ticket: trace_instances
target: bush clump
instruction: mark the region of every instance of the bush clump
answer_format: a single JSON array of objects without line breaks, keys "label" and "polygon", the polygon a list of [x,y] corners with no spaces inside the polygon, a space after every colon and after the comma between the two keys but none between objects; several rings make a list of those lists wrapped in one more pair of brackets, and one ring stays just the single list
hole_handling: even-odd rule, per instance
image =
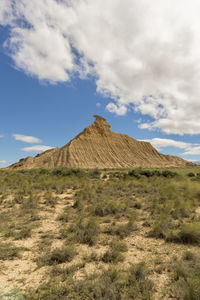
[{"label": "bush clump", "polygon": [[140,179],[142,175],[148,178],[155,176],[159,177],[160,176],[168,178],[172,178],[178,175],[177,173],[169,170],[162,170],[164,171],[156,170],[151,170],[139,168],[137,168],[128,172],[128,175],[135,178]]},{"label": "bush clump", "polygon": [[178,299],[193,300],[199,300],[200,290],[200,261],[198,257],[191,252],[190,253],[188,252],[185,256],[184,254],[183,260],[176,261],[172,266],[173,275],[172,282],[172,289],[174,298]]},{"label": "bush clump", "polygon": [[57,248],[55,249],[49,254],[46,253],[44,256],[38,258],[37,261],[37,262],[40,267],[46,265],[62,264],[63,263],[72,261],[72,260],[76,254],[76,250],[75,247],[70,245],[71,246],[66,246],[61,248]]},{"label": "bush clump", "polygon": [[177,240],[183,243],[188,244],[200,244],[200,223],[189,223],[191,224],[187,224],[183,225],[180,231],[177,236]]},{"label": "bush clump", "polygon": [[100,226],[98,222],[95,218],[91,217],[90,218],[85,220],[82,218],[77,222],[73,224],[69,227],[69,233],[71,233],[72,234],[71,239],[74,240],[79,243],[88,244],[89,246],[93,246],[96,242],[99,234],[100,232]]},{"label": "bush clump", "polygon": [[28,299],[39,299],[43,300],[50,299],[59,299],[63,300],[80,299],[124,300],[125,299],[129,300],[134,299],[148,300],[152,299],[153,293],[153,283],[148,278],[148,271],[144,263],[140,263],[136,265],[133,265],[125,271],[119,270],[121,269],[111,267],[107,270],[104,270],[101,275],[95,275],[87,276],[80,280],[75,279],[71,279],[71,276],[68,276],[68,280],[62,283],[62,281],[54,281],[43,285],[37,289],[35,293],[28,294]]},{"label": "bush clump", "polygon": [[10,243],[0,243],[0,260],[12,260],[17,257],[19,257],[20,251],[26,250],[25,249],[18,247],[17,248],[14,244]]},{"label": "bush clump", "polygon": [[117,240],[118,239],[114,239],[110,244],[110,249],[104,253],[103,258],[102,256],[102,261],[106,263],[115,263],[120,262],[124,260],[124,256],[123,256],[122,252],[124,252],[128,251],[128,249],[125,243]]},{"label": "bush clump", "polygon": [[85,175],[87,173],[83,170],[78,168],[76,168],[61,167],[54,169],[52,172],[53,175],[60,176],[70,176],[74,175],[78,177],[81,177]]}]

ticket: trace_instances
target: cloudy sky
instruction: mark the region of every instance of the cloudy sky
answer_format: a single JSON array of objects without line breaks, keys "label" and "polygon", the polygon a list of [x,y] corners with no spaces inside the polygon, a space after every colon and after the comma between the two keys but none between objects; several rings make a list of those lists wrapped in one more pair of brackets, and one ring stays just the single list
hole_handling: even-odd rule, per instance
[{"label": "cloudy sky", "polygon": [[1,106],[0,129],[0,168],[27,155],[33,155],[56,146],[61,146],[67,142],[82,129],[93,121],[92,114],[99,114],[107,118],[115,131],[126,133],[135,138],[149,141],[163,153],[174,154],[193,161],[200,161],[200,20],[199,16],[200,0],[139,0],[0,0],[0,102]]}]

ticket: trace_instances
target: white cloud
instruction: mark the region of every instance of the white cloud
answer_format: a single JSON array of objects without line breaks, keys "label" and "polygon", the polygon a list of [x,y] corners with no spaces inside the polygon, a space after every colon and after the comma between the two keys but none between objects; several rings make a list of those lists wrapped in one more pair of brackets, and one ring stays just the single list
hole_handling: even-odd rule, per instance
[{"label": "white cloud", "polygon": [[192,144],[180,141],[178,141],[170,139],[154,138],[150,140],[146,140],[146,141],[151,143],[155,148],[160,149],[166,147],[173,147],[181,149],[190,149],[192,146]]},{"label": "white cloud", "polygon": [[127,112],[127,107],[124,105],[117,105],[115,104],[110,102],[106,107],[107,111],[110,111],[108,112],[114,113],[118,115],[125,115]]},{"label": "white cloud", "polygon": [[0,22],[2,25],[6,25],[12,23],[13,16],[12,5],[12,1],[5,0],[1,0],[0,3]]},{"label": "white cloud", "polygon": [[1,0],[0,7],[0,24],[5,25],[9,23],[11,32],[10,38],[5,45],[10,52],[17,67],[34,76],[55,83],[61,81],[69,81],[76,73],[82,78],[92,75],[96,77],[97,91],[114,100],[106,107],[110,112],[122,115],[127,112],[127,108],[133,105],[136,111],[153,118],[153,122],[146,124],[140,124],[140,128],[154,129],[158,128],[169,134],[200,134],[200,20],[199,16],[200,6],[200,0],[153,0],[123,0],[64,0],[60,1],[56,0]]},{"label": "white cloud", "polygon": [[[188,143],[171,139],[154,138],[152,139],[145,140],[146,142],[150,142],[156,149],[160,151],[162,149],[166,147],[172,147],[185,150],[185,152],[181,153],[181,156],[190,155],[200,155],[200,144]],[[198,160],[190,159],[186,159],[194,162]]]},{"label": "white cloud", "polygon": [[96,105],[98,108],[101,107],[101,103],[99,102],[97,102]]},{"label": "white cloud", "polygon": [[0,134],[0,138],[3,138],[4,136]]},{"label": "white cloud", "polygon": [[0,166],[2,166],[8,164],[9,162],[4,160],[0,160]]},{"label": "white cloud", "polygon": [[15,140],[20,141],[27,143],[38,143],[42,141],[38,138],[31,136],[27,136],[19,134],[13,134],[13,138],[14,136]]},{"label": "white cloud", "polygon": [[184,158],[184,159],[195,163],[195,162],[199,162],[199,160],[188,158]]},{"label": "white cloud", "polygon": [[200,155],[200,147],[192,147],[194,148],[190,149],[182,154],[183,155]]},{"label": "white cloud", "polygon": [[36,146],[27,147],[20,149],[26,152],[42,152],[52,149],[53,147],[42,145],[34,145]]}]

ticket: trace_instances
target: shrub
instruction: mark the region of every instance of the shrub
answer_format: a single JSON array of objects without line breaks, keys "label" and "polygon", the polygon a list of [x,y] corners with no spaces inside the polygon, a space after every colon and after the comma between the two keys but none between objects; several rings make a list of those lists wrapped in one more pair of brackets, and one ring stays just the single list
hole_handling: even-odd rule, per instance
[{"label": "shrub", "polygon": [[189,261],[193,261],[196,260],[196,257],[194,253],[188,250],[183,253],[183,258],[182,256],[183,260]]},{"label": "shrub", "polygon": [[166,220],[160,220],[154,224],[153,228],[152,229],[148,234],[150,237],[160,238],[164,238],[164,239],[168,237],[170,225],[169,226],[169,222],[166,218]]},{"label": "shrub", "polygon": [[192,224],[187,224],[183,225],[179,233],[178,234],[178,239],[181,242],[189,244],[199,244],[200,242],[200,223],[190,223]]},{"label": "shrub", "polygon": [[102,258],[102,261],[106,263],[115,263],[120,262],[124,260],[124,258],[120,251],[111,249],[107,251],[106,251]]},{"label": "shrub", "polygon": [[166,170],[162,171],[161,175],[164,177],[169,178],[173,178],[177,176],[178,174],[175,172],[169,170]]},{"label": "shrub", "polygon": [[97,168],[96,168],[91,171],[90,172],[90,176],[93,178],[99,178],[99,177],[101,173],[99,169]]},{"label": "shrub", "polygon": [[124,260],[124,257],[121,252],[126,252],[128,249],[125,243],[122,242],[115,239],[110,243],[110,249],[107,251],[105,253],[102,258],[102,261],[106,263],[115,263],[120,262]]},{"label": "shrub", "polygon": [[105,234],[106,233],[113,235],[113,234],[117,235],[122,239],[130,235],[130,233],[134,230],[136,230],[136,225],[134,223],[135,220],[132,218],[125,224],[121,224],[113,226],[111,225],[105,230]]},{"label": "shrub", "polygon": [[117,201],[106,201],[108,202],[99,203],[95,209],[95,215],[102,217],[109,215],[114,215],[125,210],[125,207],[121,202]]},{"label": "shrub", "polygon": [[20,251],[25,250],[25,249],[18,247],[17,248],[14,244],[10,243],[0,243],[0,260],[11,260],[17,257],[19,257]]},{"label": "shrub", "polygon": [[69,232],[71,232],[73,234],[72,239],[77,241],[79,243],[87,244],[90,246],[94,245],[96,243],[98,236],[100,232],[100,228],[99,224],[95,218],[90,218],[86,220],[81,219],[77,222],[73,224],[69,227]]},{"label": "shrub", "polygon": [[25,239],[31,237],[31,232],[32,228],[29,226],[22,228],[21,230],[13,234],[13,235],[15,239],[16,240]]},{"label": "shrub", "polygon": [[186,175],[189,177],[195,177],[195,173],[191,172]]},{"label": "shrub", "polygon": [[53,197],[51,192],[47,192],[44,197],[45,199],[44,204],[48,205],[46,206],[51,206],[52,208],[55,207],[55,206],[57,202],[57,197]]},{"label": "shrub", "polygon": [[24,200],[22,204],[21,205],[21,209],[22,209],[24,213],[29,213],[29,212],[38,208],[38,200],[39,200],[37,196],[33,195],[30,195],[29,198],[25,199]]},{"label": "shrub", "polygon": [[72,246],[64,246],[66,247],[58,248],[54,249],[50,254],[47,253],[43,256],[37,259],[37,262],[39,266],[48,265],[59,264],[72,261],[72,260],[76,254],[76,251],[74,247]]},{"label": "shrub", "polygon": [[66,222],[66,223],[70,220],[70,216],[68,212],[65,212],[61,214],[58,218],[59,221]]},{"label": "shrub", "polygon": [[83,170],[78,168],[70,168],[64,167],[61,167],[54,169],[52,172],[53,175],[60,176],[70,176],[74,175],[78,177],[81,177],[85,175],[87,173]]},{"label": "shrub", "polygon": [[74,247],[72,246],[66,246],[68,247],[59,248],[55,249],[51,254],[50,258],[49,259],[49,264],[58,263],[58,264],[66,262],[70,262],[74,257],[76,255],[76,251]]},{"label": "shrub", "polygon": [[173,298],[179,299],[192,300],[199,300],[200,290],[200,263],[199,258],[198,260],[196,256],[191,256],[191,252],[189,255],[189,260],[187,254],[187,259],[181,260],[177,262],[172,266],[173,274],[173,286],[172,284],[174,296]]},{"label": "shrub", "polygon": [[153,289],[153,285],[151,281],[147,278],[147,271],[143,263],[135,266],[134,265],[125,271],[112,267],[107,270],[104,270],[101,275],[86,276],[80,280],[75,279],[71,279],[72,276],[67,276],[68,280],[64,283],[60,282],[60,280],[56,282],[54,281],[41,286],[35,293],[31,292],[27,298],[31,300],[32,299],[39,299],[43,300],[48,299],[59,299],[64,300],[79,299],[83,299],[122,300],[126,299],[128,300],[135,299],[148,300],[152,299]]}]

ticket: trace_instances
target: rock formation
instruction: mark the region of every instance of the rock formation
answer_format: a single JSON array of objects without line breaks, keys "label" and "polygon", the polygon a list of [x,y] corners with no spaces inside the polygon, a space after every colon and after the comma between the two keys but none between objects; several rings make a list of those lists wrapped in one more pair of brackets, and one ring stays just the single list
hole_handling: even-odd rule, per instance
[{"label": "rock formation", "polygon": [[89,169],[94,168],[131,168],[140,166],[143,167],[184,167],[192,165],[192,163],[186,161],[181,158],[174,156],[161,154],[148,142],[138,141],[124,134],[116,133],[111,131],[109,123],[102,117],[95,115],[96,120],[93,124],[87,127],[78,135],[67,144],[60,148],[55,148],[47,151],[34,157],[28,157],[10,166],[9,169],[20,169],[43,168],[54,168],[62,166],[71,167],[76,167]]}]

